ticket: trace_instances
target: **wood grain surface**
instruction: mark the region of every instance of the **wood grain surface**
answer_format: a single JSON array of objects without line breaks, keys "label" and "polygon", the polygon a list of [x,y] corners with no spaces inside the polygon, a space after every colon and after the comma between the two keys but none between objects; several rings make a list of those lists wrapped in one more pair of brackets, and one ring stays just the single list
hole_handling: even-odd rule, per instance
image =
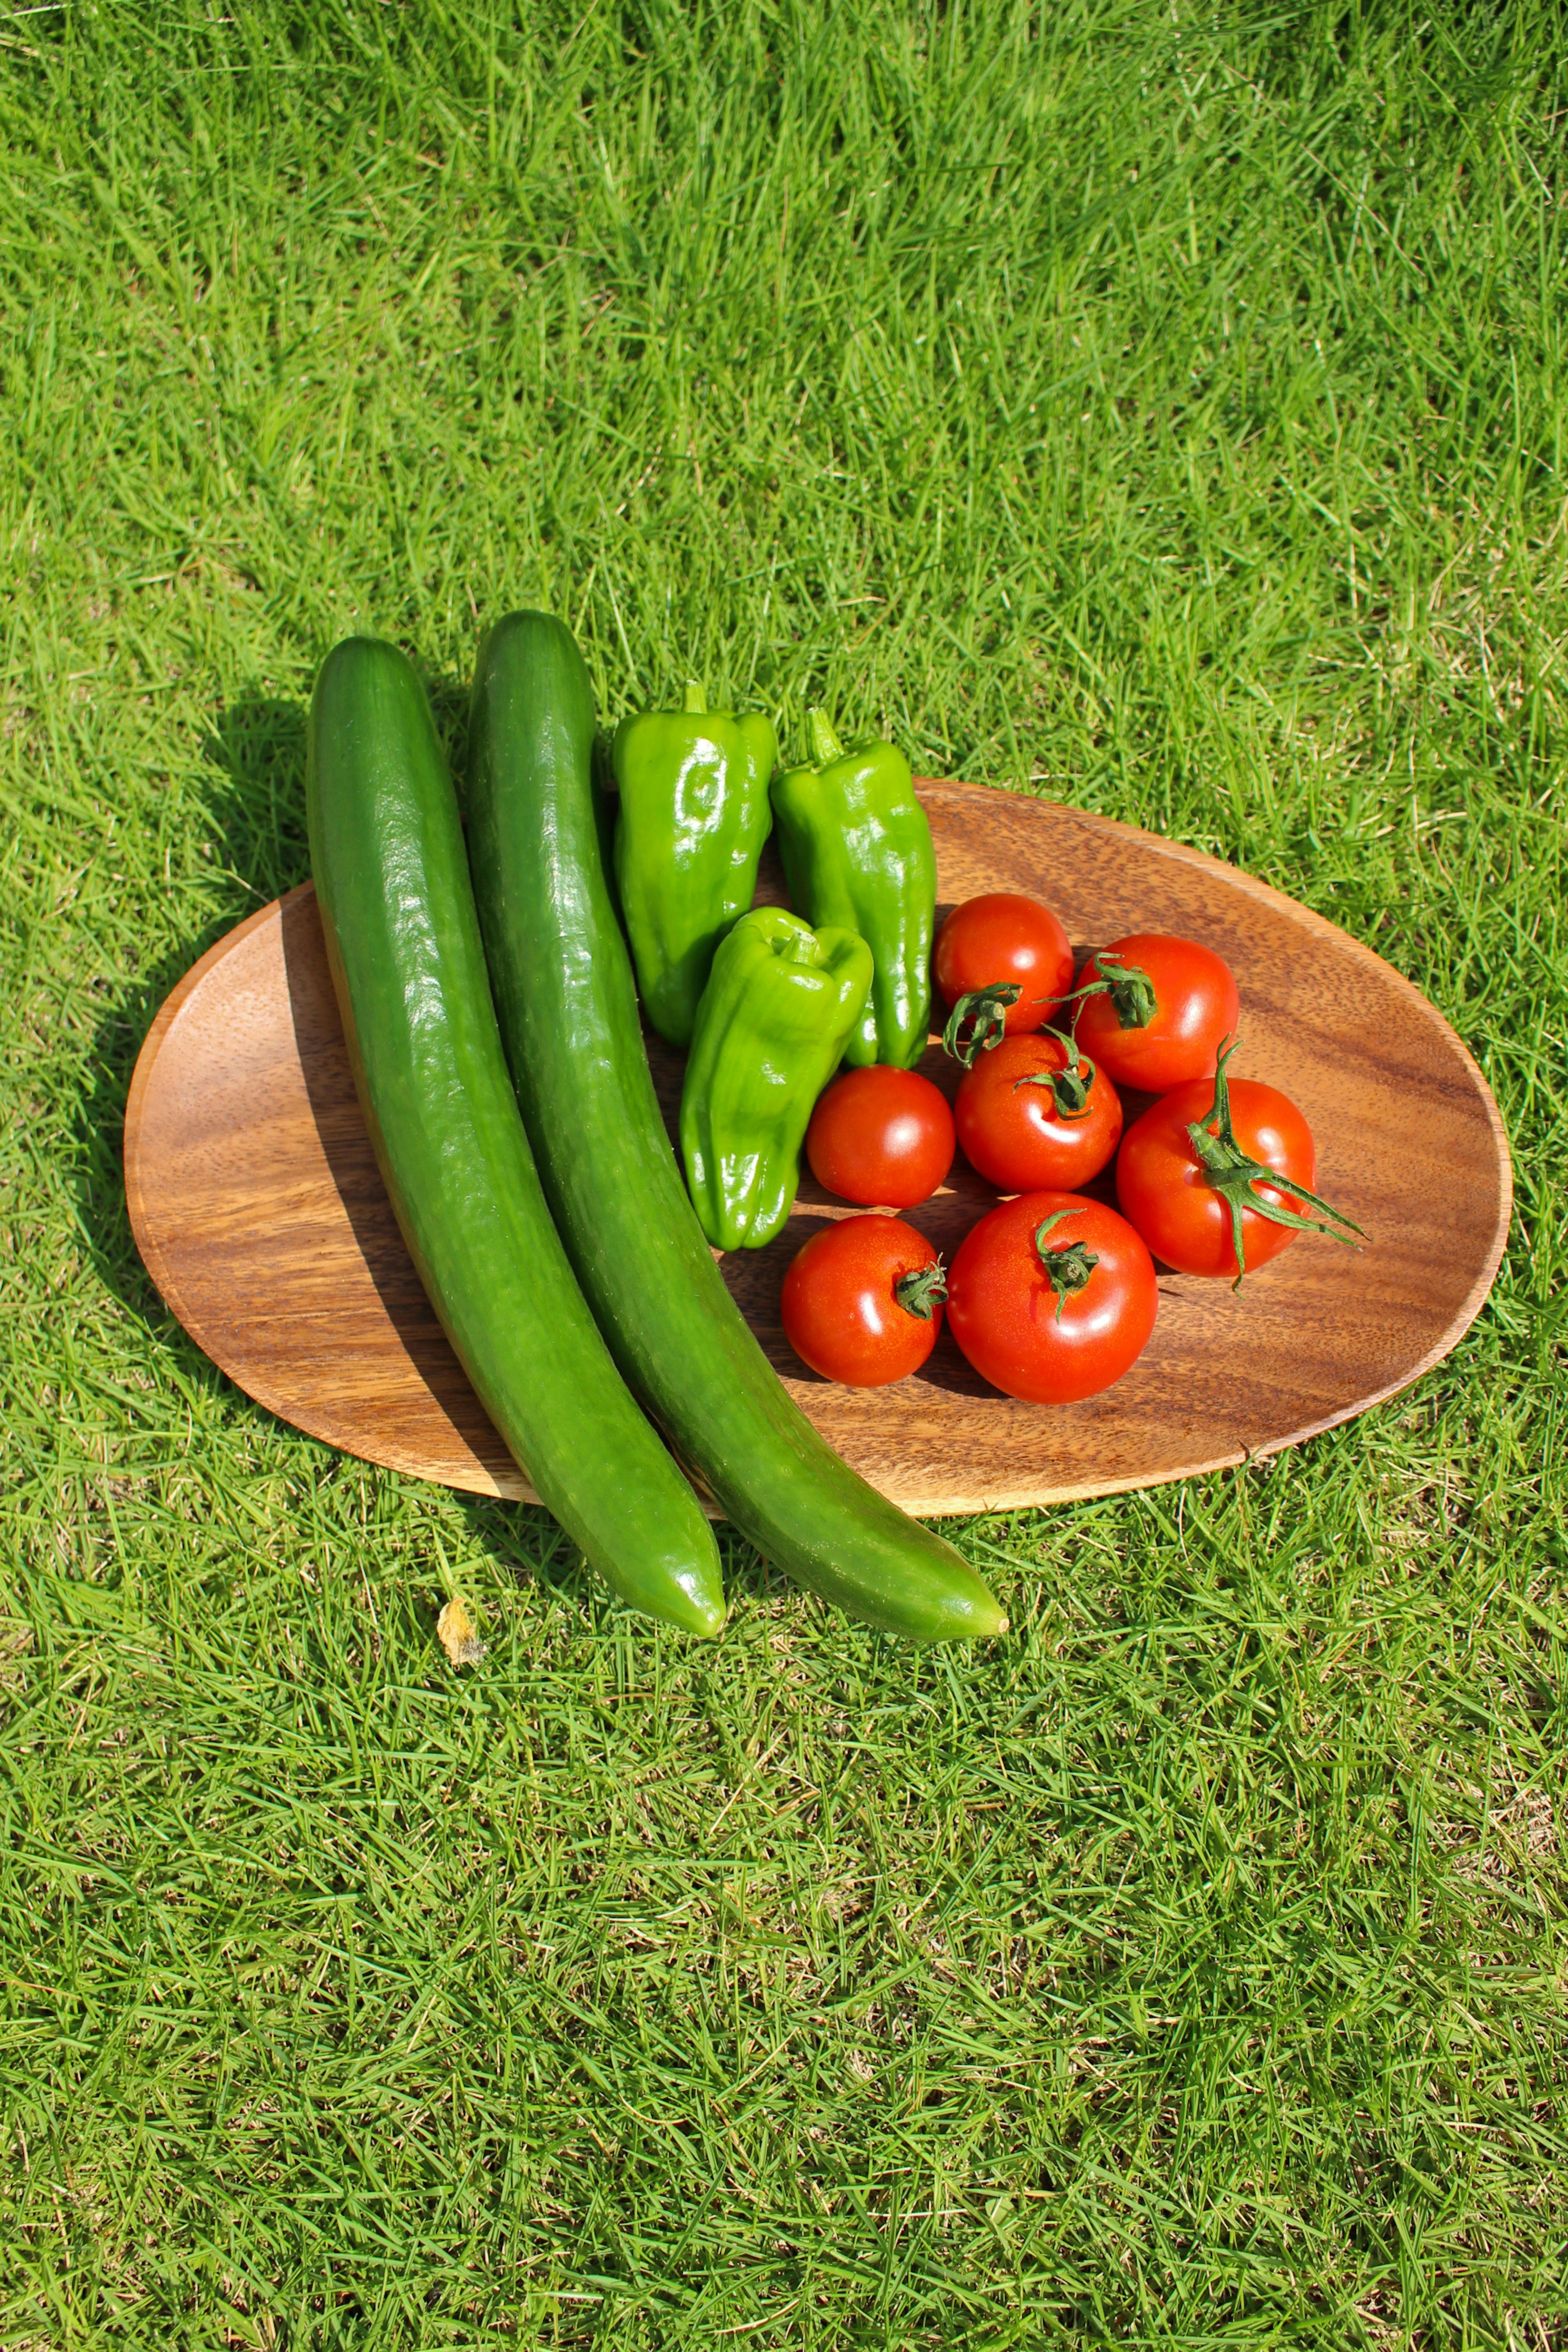
[{"label": "wood grain surface", "polygon": [[[1507,1144],[1490,1092],[1457,1035],[1420,993],[1371,951],[1267,885],[1193,850],[1092,814],[959,782],[921,782],[939,857],[939,911],[984,890],[1017,889],[1052,904],[1082,950],[1133,929],[1177,932],[1209,943],[1230,961],[1241,989],[1243,1044],[1234,1073],[1268,1078],[1300,1104],[1319,1143],[1318,1189],[1367,1229],[1371,1246],[1357,1254],[1305,1235],[1235,1296],[1226,1285],[1161,1273],[1159,1318],[1146,1354],[1113,1391],[1072,1407],[1028,1405],[999,1396],[971,1371],[945,1333],[923,1371],[887,1390],[851,1391],[810,1375],[786,1348],[777,1311],[784,1267],[818,1219],[854,1213],[805,1181],[787,1233],[767,1249],[728,1256],[723,1273],[771,1360],[805,1412],[856,1468],[910,1510],[930,1515],[1065,1500],[1156,1483],[1272,1452],[1340,1423],[1413,1381],[1453,1347],[1483,1301],[1501,1257],[1511,1199]],[[244,922],[204,957],[161,1008],[136,1066],[126,1113],[125,1175],[132,1229],[152,1277],[185,1329],[243,1391],[284,1420],[355,1455],[479,1494],[533,1497],[458,1368],[408,1259],[375,1166],[354,1093],[309,883]],[[948,1255],[996,1196],[960,1161],[946,1189],[907,1217]],[[650,1039],[654,1076],[673,1125],[681,1056]],[[921,1066],[952,1097],[959,1073],[933,1043]],[[784,896],[772,866],[758,897]]]}]

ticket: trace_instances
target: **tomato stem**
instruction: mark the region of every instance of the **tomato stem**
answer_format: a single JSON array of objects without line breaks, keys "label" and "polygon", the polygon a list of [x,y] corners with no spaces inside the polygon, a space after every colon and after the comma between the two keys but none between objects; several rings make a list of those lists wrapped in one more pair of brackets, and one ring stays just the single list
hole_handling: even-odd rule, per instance
[{"label": "tomato stem", "polygon": [[1027,1085],[1043,1085],[1051,1087],[1058,1117],[1065,1121],[1078,1121],[1089,1116],[1089,1095],[1097,1073],[1094,1062],[1082,1054],[1074,1036],[1047,1025],[1042,1034],[1057,1039],[1067,1050],[1068,1061],[1060,1070],[1029,1073],[1014,1082],[1014,1092]]},{"label": "tomato stem", "polygon": [[[1240,1290],[1245,1273],[1242,1214],[1244,1206],[1268,1221],[1297,1231],[1315,1231],[1352,1248],[1360,1244],[1352,1235],[1364,1238],[1363,1229],[1305,1186],[1245,1154],[1234,1138],[1226,1066],[1241,1043],[1238,1035],[1221,1046],[1216,1064],[1214,1103],[1203,1118],[1187,1126],[1189,1139],[1210,1185],[1221,1194],[1229,1207],[1237,1274],[1232,1289]],[[1260,1182],[1291,1194],[1323,1213],[1320,1217],[1305,1215],[1263,1197],[1255,1188]]]},{"label": "tomato stem", "polygon": [[[944,1051],[960,1060],[965,1068],[972,1067],[978,1050],[996,1046],[1005,1031],[1005,1010],[1017,1003],[1023,993],[1020,983],[995,983],[962,995],[954,1004],[942,1035]],[[965,1022],[973,1024],[968,1039],[962,1038],[961,1032]]]},{"label": "tomato stem", "polygon": [[1126,963],[1119,957],[1108,952],[1095,959],[1100,977],[1074,991],[1068,1002],[1079,1002],[1101,992],[1110,994],[1120,1029],[1142,1029],[1150,1025],[1159,1006],[1152,981],[1142,968]]},{"label": "tomato stem", "polygon": [[1085,1209],[1058,1211],[1042,1222],[1034,1234],[1034,1244],[1047,1280],[1057,1297],[1055,1319],[1059,1325],[1066,1298],[1083,1289],[1100,1259],[1079,1240],[1047,1250],[1045,1237],[1064,1220],[1087,1213]]},{"label": "tomato stem", "polygon": [[918,1319],[931,1320],[935,1305],[944,1300],[947,1295],[946,1270],[940,1257],[932,1263],[911,1269],[901,1276],[894,1285],[894,1297],[899,1306]]}]

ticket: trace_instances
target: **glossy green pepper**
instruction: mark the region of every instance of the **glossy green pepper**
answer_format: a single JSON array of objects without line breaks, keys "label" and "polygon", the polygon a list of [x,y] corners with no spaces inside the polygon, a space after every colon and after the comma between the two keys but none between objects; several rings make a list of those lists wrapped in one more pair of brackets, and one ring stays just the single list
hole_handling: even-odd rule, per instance
[{"label": "glossy green pepper", "polygon": [[688,1045],[715,949],[729,926],[752,905],[760,853],[772,824],[767,786],[777,751],[775,730],[767,717],[706,710],[703,688],[688,685],[683,712],[649,712],[623,719],[616,731],[609,758],[620,796],[613,858],[622,910],[644,1005],[654,1028],[671,1044]]},{"label": "glossy green pepper", "polygon": [[907,1068],[918,1061],[928,1041],[936,871],[930,825],[913,793],[910,763],[893,745],[873,738],[842,748],[824,713],[814,709],[806,715],[812,761],[776,775],[771,788],[785,874],[794,908],[812,923],[854,929],[869,944],[876,967],[871,996],[845,1055],[855,1067],[877,1062]]},{"label": "glossy green pepper", "polygon": [[719,946],[700,1006],[684,1084],[679,1126],[689,1189],[708,1241],[723,1249],[763,1246],[784,1227],[797,1192],[801,1147],[816,1099],[837,1066],[867,1001],[874,975],[871,950],[856,933],[830,927],[816,930],[784,909],[763,906],[741,918]]}]

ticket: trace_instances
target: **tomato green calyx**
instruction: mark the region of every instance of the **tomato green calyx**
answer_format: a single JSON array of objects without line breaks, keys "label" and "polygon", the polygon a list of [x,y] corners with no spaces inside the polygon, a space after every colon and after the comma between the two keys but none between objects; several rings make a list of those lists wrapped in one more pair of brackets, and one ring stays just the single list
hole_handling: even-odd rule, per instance
[{"label": "tomato green calyx", "polygon": [[900,1276],[894,1286],[894,1297],[899,1306],[918,1319],[931,1321],[935,1305],[945,1300],[947,1294],[946,1269],[939,1257],[933,1264],[912,1268]]},{"label": "tomato green calyx", "polygon": [[1033,1242],[1047,1280],[1057,1297],[1055,1319],[1059,1325],[1066,1298],[1084,1289],[1100,1259],[1079,1240],[1053,1248],[1046,1247],[1046,1237],[1065,1220],[1086,1213],[1083,1209],[1059,1211],[1044,1220],[1036,1231]]},{"label": "tomato green calyx", "polygon": [[1014,1093],[1026,1086],[1047,1086],[1052,1090],[1058,1116],[1065,1121],[1079,1121],[1089,1116],[1089,1095],[1096,1076],[1096,1066],[1078,1046],[1075,1037],[1048,1025],[1042,1034],[1054,1037],[1068,1050],[1068,1063],[1058,1071],[1043,1070],[1025,1075],[1014,1082]]},{"label": "tomato green calyx", "polygon": [[[1005,1031],[1005,1011],[1019,1001],[1023,992],[1019,983],[995,983],[961,996],[953,1006],[942,1034],[943,1049],[970,1069],[979,1051],[998,1045]],[[961,1034],[966,1022],[973,1024],[966,1039]]]},{"label": "tomato green calyx", "polygon": [[1108,952],[1096,958],[1100,977],[1072,992],[1078,1002],[1100,993],[1109,993],[1121,1031],[1149,1027],[1159,1006],[1152,981],[1141,967],[1125,963],[1121,958]]},{"label": "tomato green calyx", "polygon": [[[1244,1206],[1268,1221],[1294,1230],[1317,1232],[1353,1248],[1364,1231],[1350,1218],[1296,1181],[1247,1156],[1234,1140],[1226,1066],[1240,1044],[1239,1034],[1222,1045],[1216,1064],[1214,1103],[1203,1119],[1189,1124],[1186,1133],[1210,1185],[1223,1195],[1230,1210],[1237,1274],[1233,1290],[1241,1288],[1245,1273],[1242,1214]],[[1254,1189],[1259,1182],[1289,1193],[1323,1213],[1319,1216],[1307,1215],[1266,1199]]]}]

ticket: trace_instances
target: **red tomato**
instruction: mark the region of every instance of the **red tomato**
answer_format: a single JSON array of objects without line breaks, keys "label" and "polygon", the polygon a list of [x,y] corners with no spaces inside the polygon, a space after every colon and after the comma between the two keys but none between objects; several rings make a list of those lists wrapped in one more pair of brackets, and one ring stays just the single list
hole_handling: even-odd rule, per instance
[{"label": "red tomato", "polygon": [[1070,942],[1058,919],[1040,902],[1015,893],[992,893],[964,901],[946,918],[936,939],[933,965],[936,985],[951,1011],[963,997],[998,984],[1017,984],[1022,993],[1005,1012],[1007,1034],[1029,1031],[1053,1021],[1072,986],[1073,961]]},{"label": "red tomato", "polygon": [[[1299,1216],[1321,1210],[1342,1226],[1352,1223],[1310,1192],[1316,1171],[1313,1141],[1305,1118],[1286,1097],[1263,1082],[1226,1078],[1221,1076],[1199,1080],[1166,1095],[1138,1118],[1123,1139],[1117,1168],[1117,1190],[1121,1208],[1156,1256],[1181,1273],[1240,1279],[1230,1199],[1204,1167],[1187,1129],[1194,1123],[1237,1147],[1237,1170],[1232,1180],[1240,1206],[1241,1243],[1245,1271],[1264,1265],[1289,1244],[1300,1226],[1276,1223],[1244,1202],[1255,1197]],[[1269,1170],[1289,1180],[1289,1188],[1259,1183],[1255,1192],[1245,1170],[1250,1165],[1260,1177]],[[1313,1215],[1313,1229],[1331,1233],[1331,1227]],[[1350,1234],[1334,1233],[1332,1237],[1349,1242]]]},{"label": "red tomato", "polygon": [[[982,1051],[960,1082],[955,1107],[958,1139],[975,1170],[1005,1193],[1046,1187],[1072,1192],[1100,1171],[1113,1155],[1124,1124],[1121,1100],[1109,1078],[1096,1068],[1083,1091],[1084,1076],[1091,1066],[1057,1035],[1050,1034],[1002,1038],[994,1047]],[[1078,1087],[1063,1084],[1069,1108],[1065,1113],[1050,1083],[1029,1083],[1042,1073],[1053,1076],[1070,1070],[1078,1075]],[[1070,1116],[1074,1091],[1082,1096],[1081,1108]]]},{"label": "red tomato", "polygon": [[[830,1380],[858,1387],[884,1386],[918,1369],[928,1359],[942,1324],[940,1260],[931,1243],[900,1220],[868,1213],[823,1224],[796,1255],[784,1278],[782,1303],[784,1328],[791,1346],[806,1364]],[[924,1293],[926,1312],[900,1302],[900,1288],[917,1302]]]},{"label": "red tomato", "polygon": [[[1158,934],[1134,934],[1121,939],[1089,961],[1079,978],[1079,987],[1101,977],[1100,958],[1110,957],[1143,974],[1152,988],[1153,1011],[1145,1026],[1123,1025],[1123,1011],[1110,992],[1080,999],[1074,1031],[1084,1049],[1117,1084],[1159,1094],[1215,1072],[1220,1045],[1236,1031],[1239,1008],[1238,990],[1229,968],[1215,952],[1195,942]],[[1130,999],[1148,996],[1134,984],[1118,989],[1131,1013]]]},{"label": "red tomato", "polygon": [[931,1081],[911,1071],[874,1064],[847,1071],[835,1079],[818,1098],[806,1134],[805,1150],[814,1174],[827,1192],[867,1206],[908,1207],[929,1198],[947,1177],[956,1149],[953,1116],[944,1097]]},{"label": "red tomato", "polygon": [[1094,1395],[1120,1379],[1141,1353],[1153,1328],[1157,1304],[1156,1276],[1148,1250],[1130,1224],[1111,1209],[1067,1192],[1036,1191],[1004,1203],[980,1220],[959,1247],[948,1276],[948,1309],[952,1334],[974,1369],[1006,1394],[1030,1402],[1062,1403]]}]

